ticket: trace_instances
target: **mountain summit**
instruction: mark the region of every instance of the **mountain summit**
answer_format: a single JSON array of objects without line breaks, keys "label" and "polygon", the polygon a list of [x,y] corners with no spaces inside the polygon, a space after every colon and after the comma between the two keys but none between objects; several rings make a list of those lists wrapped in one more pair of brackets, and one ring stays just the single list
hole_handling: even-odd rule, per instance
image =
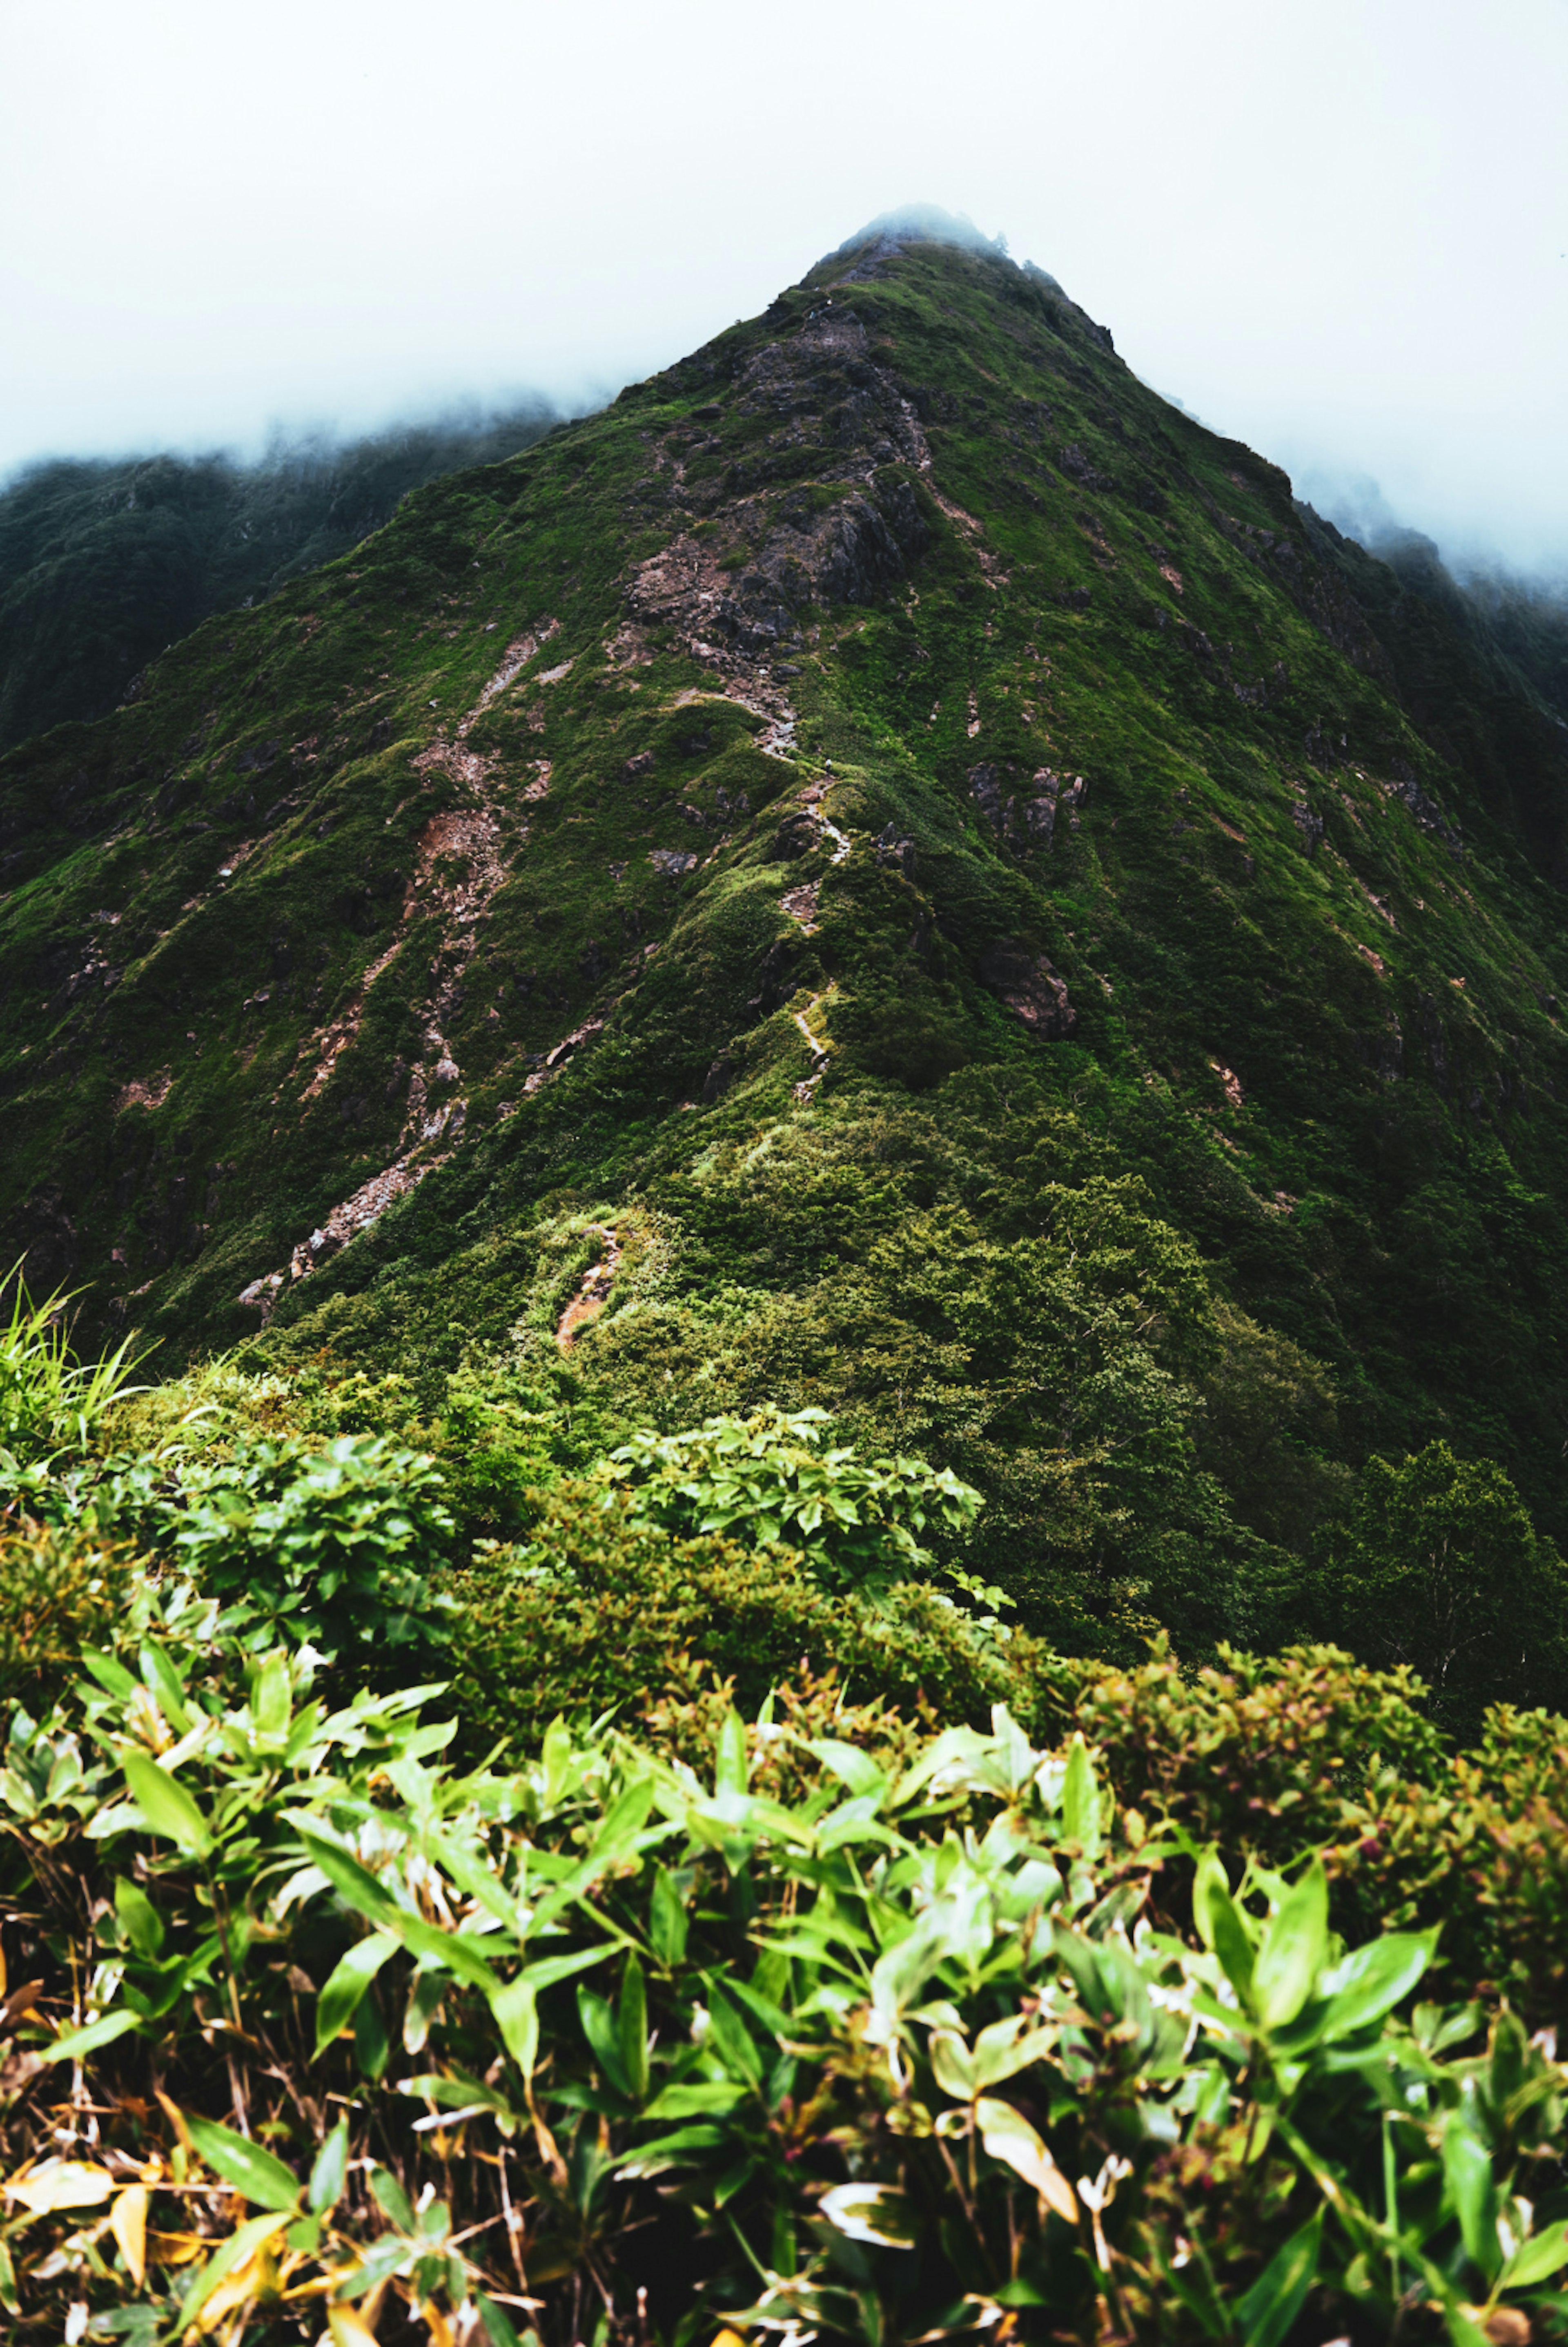
[{"label": "mountain summit", "polygon": [[547,1425],[562,1450],[763,1399],[824,1405],[869,1440],[949,1462],[985,1492],[993,1569],[1044,1631],[1088,1648],[1165,1623],[1198,1644],[1271,1619],[1316,1524],[1368,1453],[1445,1437],[1502,1461],[1559,1537],[1568,1270],[1557,1207],[1568,1165],[1561,897],[1568,756],[1550,719],[1480,672],[1441,619],[1294,500],[1285,475],[1157,398],[1049,276],[918,206],[875,220],[750,321],[517,457],[428,487],[344,559],[188,637],[115,717],[47,733],[0,765],[5,1239],[36,1286],[79,1286],[88,1321],[137,1331],[165,1366],[210,1348],[395,1383],[426,1426]]}]

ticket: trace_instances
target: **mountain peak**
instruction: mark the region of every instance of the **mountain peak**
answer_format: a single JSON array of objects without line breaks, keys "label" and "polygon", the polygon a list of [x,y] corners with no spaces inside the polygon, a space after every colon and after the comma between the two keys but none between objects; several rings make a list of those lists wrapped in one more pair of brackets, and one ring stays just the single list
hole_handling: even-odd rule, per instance
[{"label": "mountain peak", "polygon": [[932,241],[1008,258],[1005,238],[989,239],[966,214],[953,214],[932,203],[911,202],[883,212],[843,241],[835,251],[824,256],[822,263],[849,258],[869,244],[882,244],[893,248],[915,241]]}]

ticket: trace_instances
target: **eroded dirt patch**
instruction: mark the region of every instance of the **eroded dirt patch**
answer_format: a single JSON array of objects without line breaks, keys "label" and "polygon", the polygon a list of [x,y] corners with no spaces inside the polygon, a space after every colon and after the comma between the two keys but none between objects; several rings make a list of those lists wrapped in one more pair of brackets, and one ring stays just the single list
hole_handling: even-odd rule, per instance
[{"label": "eroded dirt patch", "polygon": [[606,1226],[593,1226],[594,1233],[605,1241],[605,1255],[583,1275],[576,1292],[561,1314],[556,1331],[556,1342],[564,1352],[569,1350],[580,1330],[604,1312],[623,1253],[615,1230]]}]

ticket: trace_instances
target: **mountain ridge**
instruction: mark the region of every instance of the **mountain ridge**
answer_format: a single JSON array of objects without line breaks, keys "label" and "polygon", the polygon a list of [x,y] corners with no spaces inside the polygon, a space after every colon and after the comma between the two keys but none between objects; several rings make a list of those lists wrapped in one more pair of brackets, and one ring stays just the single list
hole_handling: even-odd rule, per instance
[{"label": "mountain ridge", "polygon": [[174,1361],[209,1348],[402,1386],[426,1428],[529,1423],[554,1457],[757,1399],[821,1403],[864,1439],[926,1449],[985,1491],[996,1569],[1044,1631],[1081,1648],[1162,1622],[1196,1645],[1280,1620],[1298,1560],[1369,1452],[1442,1437],[1503,1462],[1556,1538],[1568,1263],[1553,1205],[1565,1150],[1557,873],[1568,777],[1544,737],[1522,765],[1453,682],[1420,710],[1366,558],[1296,505],[1282,472],[1158,400],[1043,270],[873,222],[749,321],[514,459],[420,490],[376,538],[251,612],[210,620],[158,663],[132,708],[24,746],[0,764],[5,1241],[38,1285],[93,1282],[88,1323],[139,1330]]}]

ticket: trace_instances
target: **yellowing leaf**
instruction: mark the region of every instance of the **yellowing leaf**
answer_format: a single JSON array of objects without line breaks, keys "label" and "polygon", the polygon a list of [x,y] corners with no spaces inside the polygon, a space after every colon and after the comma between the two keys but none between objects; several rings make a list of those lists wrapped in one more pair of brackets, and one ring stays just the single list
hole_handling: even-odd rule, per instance
[{"label": "yellowing leaf", "polygon": [[165,2232],[152,2229],[148,2236],[148,2245],[153,2257],[159,2265],[178,2267],[188,2264],[206,2253],[209,2247],[209,2237],[192,2232]]},{"label": "yellowing leaf", "polygon": [[449,2321],[432,2301],[426,2301],[419,2311],[430,2332],[430,2347],[456,2347],[455,2335]]},{"label": "yellowing leaf", "polygon": [[1070,2223],[1078,2223],[1078,2207],[1073,2188],[1032,2125],[1015,2107],[1002,2100],[983,2097],[975,2104],[975,2114],[986,2154],[1012,2167],[1040,2196],[1054,2211]]},{"label": "yellowing leaf", "polygon": [[145,2279],[147,2220],[150,2194],[147,2186],[136,2185],[121,2191],[115,2199],[110,2213],[110,2225],[133,2284],[139,2290]]},{"label": "yellowing leaf", "polygon": [[5,2195],[21,2202],[31,2219],[67,2209],[95,2206],[107,2199],[114,2188],[114,2179],[107,2170],[94,2164],[54,2158],[5,2185]]},{"label": "yellowing leaf", "polygon": [[355,2310],[347,2306],[332,2306],[326,2311],[332,2347],[377,2347],[376,2334]]},{"label": "yellowing leaf", "polygon": [[272,2212],[249,2219],[223,2243],[192,2281],[176,2318],[180,2332],[199,2321],[205,2329],[212,2317],[204,2318],[204,2312],[222,2290],[226,2308],[239,2301],[225,2288],[236,2275],[245,2277],[239,2294],[240,2300],[251,2293],[251,2270],[273,2238],[288,2226],[288,2214]]}]

